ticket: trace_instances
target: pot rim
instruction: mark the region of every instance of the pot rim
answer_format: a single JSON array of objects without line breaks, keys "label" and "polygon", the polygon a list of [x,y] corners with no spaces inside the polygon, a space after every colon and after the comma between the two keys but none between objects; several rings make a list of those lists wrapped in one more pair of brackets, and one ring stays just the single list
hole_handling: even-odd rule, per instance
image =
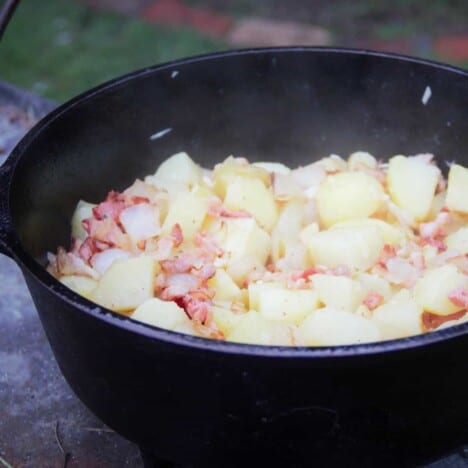
[{"label": "pot rim", "polygon": [[410,349],[423,347],[462,336],[468,332],[468,323],[428,333],[399,339],[369,343],[337,346],[315,347],[272,346],[236,343],[203,338],[170,331],[139,322],[128,317],[95,304],[66,287],[46,271],[23,247],[15,230],[9,209],[9,199],[12,179],[17,165],[23,154],[34,141],[36,137],[62,115],[80,104],[109,89],[120,86],[136,78],[164,70],[174,71],[175,67],[179,68],[189,64],[243,55],[262,54],[304,53],[357,55],[368,56],[423,65],[468,77],[468,71],[454,66],[434,61],[399,54],[352,48],[291,46],[293,47],[273,47],[232,50],[200,55],[176,60],[140,69],[118,77],[85,91],[56,108],[37,123],[16,146],[2,167],[0,174],[5,197],[3,209],[6,210],[3,236],[6,241],[5,251],[10,254],[44,286],[60,299],[84,313],[94,318],[132,333],[182,347],[194,348],[208,352],[270,358],[339,358],[404,351]]}]

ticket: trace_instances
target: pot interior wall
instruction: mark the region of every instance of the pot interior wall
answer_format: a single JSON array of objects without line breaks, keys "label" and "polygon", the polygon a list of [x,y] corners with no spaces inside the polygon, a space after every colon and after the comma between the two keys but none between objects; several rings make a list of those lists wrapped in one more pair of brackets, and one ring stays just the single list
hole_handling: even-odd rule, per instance
[{"label": "pot interior wall", "polygon": [[[175,152],[186,151],[201,165],[210,166],[231,154],[255,160],[281,161],[291,166],[305,164],[334,152],[345,157],[354,150],[366,150],[383,159],[397,153],[412,154],[432,151],[440,161],[458,161],[467,165],[468,127],[468,80],[465,74],[406,60],[362,53],[299,49],[234,53],[211,58],[191,60],[143,72],[103,88],[99,93],[84,97],[40,125],[24,151],[13,176],[11,204],[15,226],[26,249],[35,257],[69,242],[69,219],[78,199],[97,202],[111,189],[122,190],[136,178],[154,172],[160,162]],[[149,136],[166,129],[171,129],[163,137],[151,140]],[[421,100],[428,85],[432,96],[425,105]]]}]

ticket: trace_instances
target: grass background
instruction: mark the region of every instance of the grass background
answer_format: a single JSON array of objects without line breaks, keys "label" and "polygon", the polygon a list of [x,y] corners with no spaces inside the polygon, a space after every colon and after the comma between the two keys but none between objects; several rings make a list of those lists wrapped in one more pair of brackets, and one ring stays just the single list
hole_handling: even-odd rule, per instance
[{"label": "grass background", "polygon": [[90,8],[69,0],[22,0],[11,21],[0,45],[0,79],[14,84],[58,101],[63,101],[91,87],[122,74],[136,69],[181,57],[219,50],[227,47],[223,43],[213,41],[190,30],[182,29],[172,30],[108,12],[96,12]]}]

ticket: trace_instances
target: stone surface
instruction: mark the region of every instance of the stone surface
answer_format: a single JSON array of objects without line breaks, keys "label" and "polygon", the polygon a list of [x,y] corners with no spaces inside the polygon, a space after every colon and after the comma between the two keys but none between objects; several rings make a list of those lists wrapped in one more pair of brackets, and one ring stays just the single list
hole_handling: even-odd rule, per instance
[{"label": "stone surface", "polygon": [[257,18],[247,18],[236,23],[226,37],[230,43],[234,45],[247,46],[277,46],[310,45],[323,46],[331,44],[331,34],[326,30],[319,27],[304,24],[282,21],[276,21]]},{"label": "stone surface", "polygon": [[179,26],[189,27],[209,36],[217,37],[221,37],[229,30],[232,25],[232,20],[229,16],[206,9],[192,7],[177,0],[157,0],[146,7],[142,12],[142,17],[146,20],[175,27]]}]

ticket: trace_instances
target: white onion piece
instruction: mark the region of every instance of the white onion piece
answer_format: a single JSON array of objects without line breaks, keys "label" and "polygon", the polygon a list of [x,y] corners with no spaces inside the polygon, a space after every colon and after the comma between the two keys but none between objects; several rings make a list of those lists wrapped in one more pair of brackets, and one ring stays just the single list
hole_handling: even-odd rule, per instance
[{"label": "white onion piece", "polygon": [[130,253],[125,250],[115,248],[111,248],[95,254],[93,256],[91,259],[91,264],[94,269],[98,274],[102,276],[115,261],[128,258],[131,256]]},{"label": "white onion piece", "polygon": [[122,211],[120,215],[120,221],[126,232],[132,239],[135,242],[148,239],[159,234],[161,230],[159,219],[159,210],[157,206],[145,203],[141,203],[129,207]]},{"label": "white onion piece", "polygon": [[420,271],[415,267],[407,260],[403,259],[399,257],[389,259],[386,263],[386,265],[388,272],[386,279],[395,284],[403,285],[407,287],[410,287],[416,282],[420,275]]},{"label": "white onion piece", "polygon": [[326,173],[324,167],[315,163],[302,167],[300,167],[292,171],[291,174],[294,180],[301,188],[304,192],[307,198],[313,198],[317,191],[320,184],[325,177]]},{"label": "white onion piece", "polygon": [[199,281],[197,277],[193,275],[186,273],[177,274],[167,277],[166,282],[166,286],[170,291],[167,292],[171,297],[182,296],[186,294],[190,291],[196,289],[198,286]]}]

